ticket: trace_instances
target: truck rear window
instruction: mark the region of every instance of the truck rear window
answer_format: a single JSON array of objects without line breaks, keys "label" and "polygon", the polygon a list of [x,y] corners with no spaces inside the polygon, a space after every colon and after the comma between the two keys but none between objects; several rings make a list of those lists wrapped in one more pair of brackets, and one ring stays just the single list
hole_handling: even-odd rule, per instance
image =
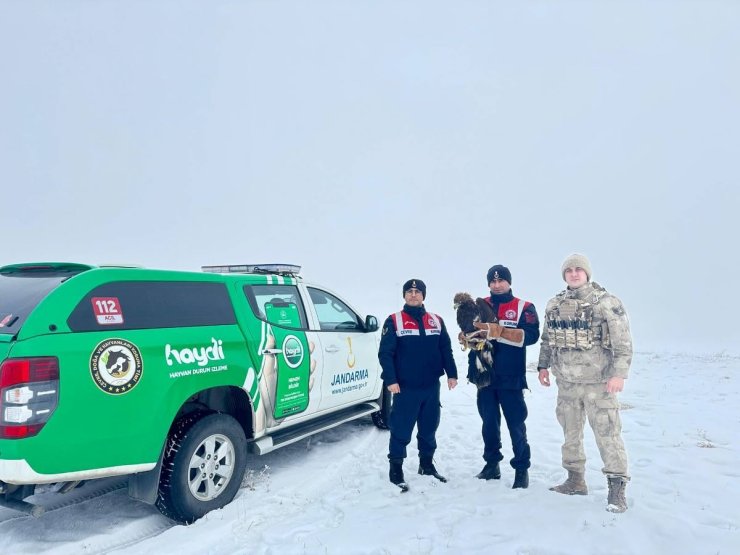
[{"label": "truck rear window", "polygon": [[16,334],[28,316],[46,295],[71,275],[66,273],[60,274],[16,274],[8,275],[0,273],[0,334]]}]

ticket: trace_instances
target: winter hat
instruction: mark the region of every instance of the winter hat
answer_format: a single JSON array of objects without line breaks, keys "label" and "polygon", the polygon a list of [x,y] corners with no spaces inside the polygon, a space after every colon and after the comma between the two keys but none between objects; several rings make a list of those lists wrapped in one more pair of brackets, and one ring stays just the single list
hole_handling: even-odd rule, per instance
[{"label": "winter hat", "polygon": [[495,279],[499,279],[507,281],[511,286],[512,280],[511,273],[509,269],[502,265],[494,265],[488,270],[487,275],[487,284],[489,284]]},{"label": "winter hat", "polygon": [[403,296],[409,289],[415,289],[419,290],[422,294],[422,298],[425,299],[426,295],[426,285],[422,280],[418,279],[410,279],[404,283],[403,288]]},{"label": "winter hat", "polygon": [[567,268],[582,268],[586,273],[588,281],[591,281],[592,271],[589,260],[584,254],[574,253],[566,258],[562,265],[561,271],[563,279],[565,279],[565,272]]}]

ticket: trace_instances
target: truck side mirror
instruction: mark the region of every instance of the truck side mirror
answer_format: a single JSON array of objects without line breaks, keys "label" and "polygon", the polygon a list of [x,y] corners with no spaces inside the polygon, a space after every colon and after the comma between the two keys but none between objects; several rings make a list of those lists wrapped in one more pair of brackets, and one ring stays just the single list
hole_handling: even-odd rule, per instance
[{"label": "truck side mirror", "polygon": [[378,321],[376,317],[372,315],[367,315],[365,321],[365,330],[368,332],[374,332],[378,330],[379,326]]}]

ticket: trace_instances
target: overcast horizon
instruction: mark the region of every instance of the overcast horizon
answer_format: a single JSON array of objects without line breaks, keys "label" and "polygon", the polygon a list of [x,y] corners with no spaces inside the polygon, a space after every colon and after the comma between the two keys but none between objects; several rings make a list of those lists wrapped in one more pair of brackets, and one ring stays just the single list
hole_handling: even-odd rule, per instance
[{"label": "overcast horizon", "polygon": [[4,186],[4,241],[0,264],[45,260],[134,263],[150,267],[195,270],[206,264],[289,262],[302,265],[305,278],[333,289],[361,311],[382,318],[402,305],[400,285],[411,276],[427,281],[427,308],[443,315],[453,330],[452,297],[458,290],[484,296],[486,269],[500,262],[512,269],[514,294],[534,302],[542,319],[546,301],[564,287],[559,268],[568,253],[583,252],[591,259],[595,280],[622,299],[631,318],[636,350],[738,352],[733,320],[739,312],[734,238],[738,237],[740,122],[740,4],[729,0],[573,1],[313,1],[25,1],[0,0],[0,180]]}]

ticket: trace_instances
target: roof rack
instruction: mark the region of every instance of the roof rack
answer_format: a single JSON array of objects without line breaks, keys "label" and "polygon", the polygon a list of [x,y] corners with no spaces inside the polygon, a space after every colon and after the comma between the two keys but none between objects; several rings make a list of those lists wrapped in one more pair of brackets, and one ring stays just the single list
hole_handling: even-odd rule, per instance
[{"label": "roof rack", "polygon": [[144,267],[143,265],[128,263],[105,262],[107,263],[101,263],[97,266],[100,268],[111,268],[132,269],[143,269]]},{"label": "roof rack", "polygon": [[240,273],[263,274],[272,274],[293,276],[298,277],[302,266],[288,264],[252,264],[201,266],[202,272],[213,273]]}]

